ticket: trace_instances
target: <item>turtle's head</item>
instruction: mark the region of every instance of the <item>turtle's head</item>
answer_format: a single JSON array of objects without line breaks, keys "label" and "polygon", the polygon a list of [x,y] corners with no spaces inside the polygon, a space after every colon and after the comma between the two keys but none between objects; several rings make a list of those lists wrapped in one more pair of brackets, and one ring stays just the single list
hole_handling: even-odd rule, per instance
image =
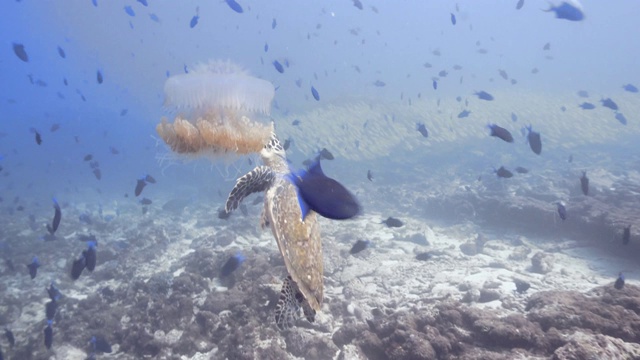
[{"label": "turtle's head", "polygon": [[264,160],[267,161],[273,160],[277,158],[285,159],[286,154],[284,149],[277,137],[274,131],[272,131],[270,139],[265,145],[261,151],[261,155]]}]

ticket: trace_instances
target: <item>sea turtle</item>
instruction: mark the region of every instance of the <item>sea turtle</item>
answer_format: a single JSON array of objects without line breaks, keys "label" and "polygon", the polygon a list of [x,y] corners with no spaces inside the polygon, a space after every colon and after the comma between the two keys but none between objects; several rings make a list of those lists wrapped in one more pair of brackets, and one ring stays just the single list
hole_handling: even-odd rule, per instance
[{"label": "sea turtle", "polygon": [[241,201],[250,194],[265,191],[264,204],[261,226],[270,226],[284,260],[288,273],[284,281],[275,313],[276,324],[281,329],[288,329],[299,316],[301,307],[308,321],[313,322],[316,311],[320,309],[323,297],[323,263],[321,241],[316,213],[311,211],[303,220],[296,190],[293,184],[284,177],[289,171],[285,151],[273,131],[270,140],[260,152],[264,165],[257,167],[237,180],[226,202],[225,211],[230,212],[237,208]]}]

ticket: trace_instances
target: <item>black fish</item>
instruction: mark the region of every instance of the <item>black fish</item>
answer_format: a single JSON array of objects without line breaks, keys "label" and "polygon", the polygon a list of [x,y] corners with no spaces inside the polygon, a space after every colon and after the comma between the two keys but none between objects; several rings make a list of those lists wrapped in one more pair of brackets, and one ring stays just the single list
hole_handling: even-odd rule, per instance
[{"label": "black fish", "polygon": [[549,42],[545,44],[543,48],[544,51],[546,51],[550,50],[550,44]]},{"label": "black fish", "polygon": [[220,209],[218,212],[218,218],[221,219],[226,220],[230,218],[231,214],[231,212],[226,212],[225,209]]},{"label": "black fish", "polygon": [[66,58],[66,54],[64,50],[59,46],[57,48],[58,53],[61,58]]},{"label": "black fish", "polygon": [[625,284],[625,278],[622,272],[620,272],[619,275],[614,284],[614,288],[619,290],[623,289],[623,288]]},{"label": "black fish", "polygon": [[527,141],[529,144],[531,149],[535,154],[540,155],[541,153],[542,148],[541,139],[540,133],[533,131],[531,125],[530,125],[528,126],[527,127],[528,133],[527,137]]},{"label": "black fish", "polygon": [[53,199],[54,204],[53,206],[55,211],[54,216],[52,223],[52,225],[47,224],[47,228],[48,232],[52,235],[54,235],[58,228],[61,220],[61,210],[59,205],[56,199],[54,197]]},{"label": "black fish", "polygon": [[98,69],[97,74],[97,80],[98,84],[102,84],[103,82],[103,77],[100,71]]},{"label": "black fish", "polygon": [[551,5],[549,9],[544,11],[548,12],[553,11],[558,19],[563,19],[571,21],[580,21],[584,19],[584,14],[581,8],[569,2],[562,2],[559,6],[555,6]]},{"label": "black fish", "polygon": [[111,154],[115,155],[119,154],[119,150],[116,148],[112,146],[110,146],[110,150]]},{"label": "black fish", "polygon": [[525,174],[529,172],[529,170],[523,167],[518,166],[515,170],[517,172],[523,174]]},{"label": "black fish", "polygon": [[567,219],[567,212],[566,208],[562,202],[558,202],[557,205],[557,210],[560,217],[563,221]]},{"label": "black fish", "polygon": [[516,279],[514,282],[516,286],[516,291],[521,294],[526,292],[530,287],[530,285],[528,282],[521,280]]},{"label": "black fish", "polygon": [[142,179],[137,179],[137,184],[134,192],[136,197],[139,196],[146,185],[147,184],[143,177]]},{"label": "black fish", "polygon": [[457,115],[458,118],[464,118],[468,117],[471,112],[471,111],[464,109],[466,110],[464,110]]},{"label": "black fish", "polygon": [[40,267],[40,263],[37,256],[34,256],[32,260],[31,259],[31,264],[27,264],[27,266],[29,269],[29,276],[30,274],[32,280],[35,279],[36,275],[38,275],[38,268]]},{"label": "black fish", "polygon": [[623,245],[628,245],[630,241],[630,231],[631,225],[626,226],[623,231],[623,236],[622,241],[623,239]]},{"label": "black fish", "polygon": [[325,148],[323,148],[320,152],[319,154],[320,158],[328,160],[332,160],[334,159],[334,155],[328,150]]},{"label": "black fish", "polygon": [[50,300],[54,301],[58,301],[60,299],[61,295],[60,291],[59,290],[52,281],[50,284],[49,288],[47,288],[47,292],[49,296]]},{"label": "black fish", "polygon": [[389,217],[385,220],[381,222],[387,225],[386,226],[391,228],[396,227],[401,227],[404,225],[402,221],[396,218],[390,217]]},{"label": "black fish", "polygon": [[83,160],[86,161],[91,161],[93,159],[93,155],[92,154],[88,154],[84,156]]},{"label": "black fish", "polygon": [[37,145],[41,145],[42,141],[42,139],[40,133],[36,130],[34,130],[35,136],[35,140],[37,144]]},{"label": "black fish", "polygon": [[320,97],[318,92],[312,85],[311,87],[311,91],[312,95],[316,101],[319,101],[320,99]]},{"label": "black fish", "polygon": [[293,125],[291,126],[298,126],[300,124],[300,120],[298,119],[294,119],[291,124]]},{"label": "black fish", "polygon": [[236,270],[240,267],[239,266],[247,259],[239,252],[232,256],[226,261],[221,270],[220,276],[222,277],[226,277],[230,275]]},{"label": "black fish", "polygon": [[147,198],[144,198],[139,201],[141,203],[139,204],[146,205],[150,205],[152,204],[152,200],[151,200]]},{"label": "black fish", "polygon": [[495,124],[489,124],[488,126],[491,131],[491,136],[497,137],[509,143],[513,143],[514,140],[511,133],[506,129],[499,126]]},{"label": "black fish", "polygon": [[490,94],[484,91],[477,91],[479,92],[475,92],[474,95],[477,95],[479,99],[483,100],[490,101],[494,100],[494,97]]},{"label": "black fish", "polygon": [[233,10],[238,13],[243,13],[243,9],[239,3],[234,0],[225,0],[225,1],[229,7]]},{"label": "black fish", "polygon": [[363,5],[360,0],[352,0],[354,6],[359,9],[362,10],[363,10]]},{"label": "black fish", "polygon": [[50,129],[50,132],[54,132],[58,130],[59,130],[60,126],[58,123],[54,123],[54,125],[53,123]]},{"label": "black fish", "polygon": [[265,43],[264,47],[264,51],[265,53],[268,52],[269,47],[268,43]]},{"label": "black fish", "polygon": [[509,77],[506,71],[504,70],[499,70],[499,73],[500,75],[503,79],[508,80],[509,78]]},{"label": "black fish", "polygon": [[611,109],[615,111],[617,111],[619,108],[617,104],[612,100],[609,98],[605,98],[607,99],[602,99],[601,102],[603,106]]},{"label": "black fish", "polygon": [[105,338],[100,336],[92,336],[90,342],[94,351],[106,353],[110,353],[112,352],[112,348],[111,346]]},{"label": "black fish", "polygon": [[28,56],[26,52],[23,44],[17,43],[13,43],[13,50],[17,57],[21,60],[25,62],[28,62],[29,60]]},{"label": "black fish", "polygon": [[632,84],[627,84],[623,86],[623,89],[626,91],[634,93],[638,93],[639,91],[639,89],[635,86]]},{"label": "black fish", "polygon": [[148,174],[144,176],[144,180],[148,183],[153,184],[157,183],[156,182],[155,178]]},{"label": "black fish", "polygon": [[386,86],[386,83],[382,81],[378,80],[377,80],[374,82],[374,86],[378,87],[382,87]]},{"label": "black fish", "polygon": [[47,320],[53,320],[55,316],[57,309],[57,302],[53,300],[50,300],[50,301],[46,303],[45,311]]},{"label": "black fish", "polygon": [[368,248],[370,244],[370,240],[357,240],[355,244],[352,247],[350,251],[350,254],[356,254]]},{"label": "black fish", "polygon": [[15,339],[14,335],[10,329],[6,328],[5,329],[5,335],[9,344],[11,348],[15,345]]},{"label": "black fish", "polygon": [[367,179],[370,181],[374,180],[373,179],[373,175],[370,169],[369,171],[368,169],[367,174]]},{"label": "black fish", "polygon": [[45,327],[44,332],[44,343],[47,349],[50,349],[52,345],[53,341],[53,337],[52,322],[51,320],[48,320],[47,326]]},{"label": "black fish", "polygon": [[433,89],[436,90],[437,90],[438,85],[437,80],[434,79],[432,83]]},{"label": "black fish", "polygon": [[290,140],[292,139],[288,138],[284,141],[283,146],[283,148],[285,151],[289,149],[290,146],[292,141]]},{"label": "black fish", "polygon": [[416,254],[415,259],[421,261],[426,261],[430,260],[433,256],[430,252],[423,252]]},{"label": "black fish", "polygon": [[81,257],[73,261],[71,272],[71,277],[73,280],[77,280],[86,266],[86,259],[84,254],[82,254]]},{"label": "black fish", "polygon": [[95,268],[97,261],[97,252],[96,248],[97,244],[93,241],[89,241],[87,242],[88,248],[82,252],[82,254],[85,259],[85,264],[88,271],[93,272]]},{"label": "black fish", "polygon": [[516,9],[519,10],[524,6],[524,0],[519,0],[517,4],[516,5]]},{"label": "black fish", "polygon": [[457,22],[455,15],[456,14],[451,13],[450,15],[450,19],[452,24],[453,25],[455,26]]},{"label": "black fish", "polygon": [[92,171],[97,180],[101,180],[101,170],[98,168],[94,168],[93,171]]},{"label": "black fish", "polygon": [[274,60],[272,64],[273,64],[276,70],[280,73],[284,73],[284,67],[280,64],[278,60]]},{"label": "black fish", "polygon": [[583,174],[581,178],[580,177],[581,187],[582,191],[585,196],[588,195],[589,189],[589,180],[586,175],[586,171],[583,171]]},{"label": "black fish", "polygon": [[615,118],[623,125],[627,125],[627,120],[625,116],[622,113],[616,112]]},{"label": "black fish", "polygon": [[513,173],[502,166],[498,169],[493,171],[497,174],[497,176],[500,178],[509,178],[513,177]]},{"label": "black fish", "polygon": [[321,216],[331,219],[339,220],[348,219],[356,216],[360,211],[360,206],[354,196],[341,184],[337,181],[326,176],[323,172],[320,164],[320,160],[318,157],[311,165],[308,170],[304,170],[294,173],[289,173],[286,177],[296,187],[302,218],[303,221],[312,209]]},{"label": "black fish", "polygon": [[271,27],[273,28],[271,29],[275,29],[277,25],[277,23],[276,18],[273,18]]},{"label": "black fish", "polygon": [[416,123],[417,129],[417,130],[424,138],[428,138],[429,133],[424,124],[425,123]]},{"label": "black fish", "polygon": [[585,110],[588,110],[595,109],[595,105],[592,104],[588,102],[583,102],[583,103],[579,105],[579,107]]},{"label": "black fish", "polygon": [[190,23],[190,28],[194,28],[198,23],[199,17],[198,15],[194,15],[191,20]]}]

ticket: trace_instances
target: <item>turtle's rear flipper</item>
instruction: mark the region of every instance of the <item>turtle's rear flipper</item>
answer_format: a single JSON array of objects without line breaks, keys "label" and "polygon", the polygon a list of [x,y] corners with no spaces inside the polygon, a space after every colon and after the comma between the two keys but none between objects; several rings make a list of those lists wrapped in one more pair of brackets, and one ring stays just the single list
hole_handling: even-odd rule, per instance
[{"label": "turtle's rear flipper", "polygon": [[289,329],[300,316],[300,308],[302,307],[304,314],[308,321],[313,322],[315,318],[315,311],[311,308],[298,288],[296,283],[292,280],[291,276],[288,276],[284,281],[278,303],[276,307],[275,316],[276,324],[280,330],[284,330]]},{"label": "turtle's rear flipper", "polygon": [[225,211],[229,213],[237,208],[242,200],[251,194],[257,192],[262,192],[269,188],[275,178],[275,174],[268,166],[260,166],[238,179],[227,200],[225,206]]}]

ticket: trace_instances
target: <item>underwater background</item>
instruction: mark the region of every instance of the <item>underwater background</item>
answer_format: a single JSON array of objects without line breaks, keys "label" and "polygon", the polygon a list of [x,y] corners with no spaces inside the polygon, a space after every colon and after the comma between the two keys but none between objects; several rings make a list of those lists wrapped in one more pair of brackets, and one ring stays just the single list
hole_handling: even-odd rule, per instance
[{"label": "underwater background", "polygon": [[[0,105],[0,326],[6,328],[0,347],[4,359],[156,358],[161,359],[430,359],[532,358],[579,359],[591,353],[600,358],[640,358],[640,288],[636,288],[640,197],[640,23],[640,3],[632,0],[567,2],[521,1],[173,1],[135,0],[5,1],[0,6]],[[348,220],[319,219],[324,265],[325,301],[312,324],[301,318],[291,330],[279,331],[272,317],[287,270],[270,231],[260,229],[263,195],[254,195],[229,216],[222,210],[236,179],[260,164],[260,157],[211,154],[183,155],[172,152],[155,129],[161,118],[177,114],[165,102],[165,80],[211,60],[228,61],[273,84],[276,93],[269,113],[258,116],[265,125],[273,121],[281,142],[288,141],[287,157],[295,170],[324,150],[322,169],[352,192],[363,208],[359,216]],[[97,252],[96,268],[73,279],[74,262],[81,257],[85,265],[92,250]],[[540,134],[542,151],[535,151],[531,135]],[[54,232],[47,229],[58,211],[62,215]],[[38,257],[37,275],[30,274],[33,258]],[[367,243],[360,252],[352,249],[359,239]],[[46,295],[52,283],[62,295]],[[585,17],[576,21],[564,18],[577,12]],[[224,271],[231,258],[239,264]]]}]

